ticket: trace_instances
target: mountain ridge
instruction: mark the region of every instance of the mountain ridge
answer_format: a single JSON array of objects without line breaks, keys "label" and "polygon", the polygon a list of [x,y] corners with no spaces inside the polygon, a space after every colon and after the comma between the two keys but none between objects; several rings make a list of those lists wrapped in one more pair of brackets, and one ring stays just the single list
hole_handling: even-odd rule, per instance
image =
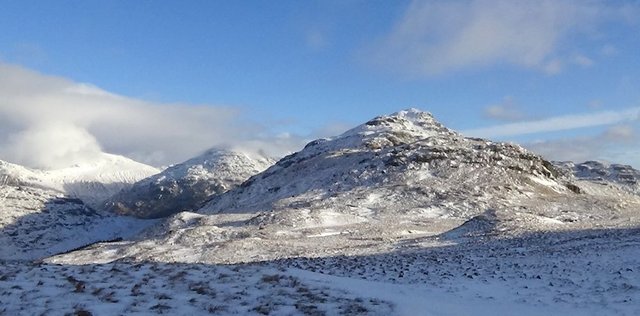
[{"label": "mountain ridge", "polygon": [[215,195],[199,210],[174,214],[144,232],[135,239],[108,246],[109,252],[99,245],[73,254],[51,258],[52,262],[80,263],[98,259],[102,262],[124,259],[138,261],[167,261],[229,263],[266,260],[295,256],[322,257],[338,253],[342,255],[362,255],[424,246],[433,247],[497,238],[512,238],[533,232],[581,230],[593,227],[627,227],[634,224],[636,210],[640,205],[640,196],[624,190],[616,184],[605,187],[591,180],[579,178],[519,145],[466,137],[445,127],[427,113],[416,110],[408,110],[372,119],[338,136],[310,142],[305,148],[286,157],[227,192]]},{"label": "mountain ridge", "polygon": [[[564,184],[558,182],[559,173],[551,163],[517,145],[464,137],[460,134],[447,128],[435,120],[431,114],[414,109],[410,109],[385,116],[377,117],[338,136],[311,142],[298,152],[283,158],[264,172],[251,178],[239,187],[215,198],[202,209],[206,213],[232,211],[243,207],[250,211],[284,208],[284,203],[292,204],[310,202],[307,192],[322,191],[323,196],[335,196],[359,187],[369,189],[394,185],[430,189],[429,180],[444,179],[457,173],[458,169],[467,167],[467,173],[482,172],[484,163],[496,167],[489,172],[499,172],[502,176],[519,177],[523,174],[544,179],[553,185],[553,190],[565,190]],[[465,182],[464,176],[460,174],[454,181]],[[528,185],[537,186],[541,181],[532,181]],[[526,182],[527,178],[512,181]],[[438,185],[447,186],[444,180]],[[351,201],[345,204],[359,204]],[[472,186],[471,190],[480,191]],[[485,179],[490,183],[494,179]]]},{"label": "mountain ridge", "polygon": [[15,183],[48,189],[80,199],[96,208],[106,199],[115,193],[141,179],[160,172],[157,168],[143,164],[122,156],[102,153],[100,158],[91,162],[80,164],[65,168],[52,170],[45,170],[33,169],[0,160],[0,180],[11,181]]},{"label": "mountain ridge", "polygon": [[152,218],[165,217],[181,211],[198,208],[213,195],[219,194],[239,185],[251,176],[265,169],[275,162],[271,159],[263,156],[249,155],[243,152],[217,148],[212,148],[200,155],[178,164],[174,165],[155,175],[150,176],[135,183],[129,188],[121,191],[110,198],[106,203],[106,209],[118,214],[135,216],[141,218]]}]

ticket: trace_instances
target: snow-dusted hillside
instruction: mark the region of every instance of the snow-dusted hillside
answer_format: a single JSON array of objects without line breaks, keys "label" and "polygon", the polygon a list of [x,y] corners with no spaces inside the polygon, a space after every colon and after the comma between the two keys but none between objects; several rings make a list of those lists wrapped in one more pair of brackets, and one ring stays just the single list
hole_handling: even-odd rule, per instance
[{"label": "snow-dusted hillside", "polygon": [[[430,114],[413,109],[374,119],[339,136],[315,141],[233,189],[214,197],[200,211],[176,213],[128,240],[98,244],[76,251],[48,258],[34,267],[11,263],[0,265],[0,288],[11,303],[0,307],[0,311],[18,315],[52,310],[67,313],[91,312],[95,315],[160,313],[187,314],[197,313],[293,315],[306,314],[433,315],[638,315],[640,296],[640,212],[640,196],[616,175],[597,178],[572,171],[573,165],[551,163],[517,145],[465,137],[439,124]],[[25,302],[37,302],[40,310]],[[632,168],[623,172],[637,174]]]},{"label": "snow-dusted hillside", "polygon": [[123,217],[117,217],[93,208],[116,191],[131,185],[135,181],[157,172],[156,169],[119,156],[104,154],[103,158],[91,163],[58,170],[47,171],[30,169],[17,165],[0,161],[0,229],[0,258],[5,260],[36,259],[66,251],[95,242],[130,236],[152,223]]},{"label": "snow-dusted hillside", "polygon": [[137,181],[158,173],[158,169],[121,156],[103,153],[99,159],[70,167],[56,170],[38,170],[26,168],[18,165],[0,161],[0,185],[8,183],[17,183],[21,185],[49,189],[72,197],[81,199],[86,203],[95,207],[99,206],[108,198],[121,190],[129,187]]},{"label": "snow-dusted hillside", "polygon": [[604,188],[600,184],[559,172],[551,163],[517,145],[467,138],[441,125],[428,113],[409,110],[374,119],[339,136],[312,142],[301,151],[284,158],[273,166],[251,178],[238,187],[215,197],[198,213],[185,212],[174,215],[161,225],[145,232],[140,240],[96,247],[58,260],[80,263],[94,260],[109,261],[123,258],[156,261],[209,262],[241,262],[303,255],[321,257],[336,254],[359,255],[396,250],[410,240],[429,237],[431,247],[486,236],[508,237],[538,231],[566,231],[600,227],[628,227],[639,222],[640,197],[615,186]]},{"label": "snow-dusted hillside", "polygon": [[107,203],[107,209],[119,214],[130,215],[143,218],[153,218],[164,217],[181,211],[198,209],[205,201],[213,195],[222,193],[237,186],[251,176],[264,170],[275,162],[271,158],[261,157],[252,157],[244,153],[221,149],[211,149],[201,155],[184,162],[168,168],[160,173],[135,183],[131,188],[122,191],[111,198]]},{"label": "snow-dusted hillside", "polygon": [[443,126],[427,113],[409,109],[390,116],[376,118],[337,137],[313,141],[301,151],[286,157],[264,172],[252,178],[241,186],[212,200],[202,211],[206,213],[241,213],[266,211],[265,216],[275,221],[297,220],[292,213],[297,213],[300,220],[320,220],[335,213],[356,221],[382,218],[386,216],[411,215],[412,219],[449,217],[468,218],[490,209],[501,209],[519,199],[529,200],[533,197],[574,197],[575,193],[567,180],[561,178],[554,166],[540,157],[516,145],[467,138]]},{"label": "snow-dusted hillside", "polygon": [[[339,253],[319,258],[296,257],[279,260],[226,265],[201,263],[135,262],[120,261],[111,263],[78,265],[41,264],[37,265],[13,264],[0,264],[0,289],[6,302],[0,309],[11,315],[30,315],[47,311],[63,314],[90,312],[94,315],[202,314],[241,315],[437,315],[449,316],[470,315],[625,315],[632,316],[640,314],[640,275],[637,271],[640,260],[640,231],[620,229],[531,234],[512,239],[478,239],[474,242],[429,248],[427,239],[415,239],[400,251],[384,252],[359,256],[346,256]],[[321,247],[329,241],[314,237],[315,247]]]},{"label": "snow-dusted hillside", "polygon": [[125,217],[117,217],[102,213],[93,209],[78,199],[62,195],[54,191],[26,186],[2,185],[0,189],[0,254],[0,260],[28,260],[37,259],[67,251],[99,241],[106,241],[131,236],[154,223]]}]

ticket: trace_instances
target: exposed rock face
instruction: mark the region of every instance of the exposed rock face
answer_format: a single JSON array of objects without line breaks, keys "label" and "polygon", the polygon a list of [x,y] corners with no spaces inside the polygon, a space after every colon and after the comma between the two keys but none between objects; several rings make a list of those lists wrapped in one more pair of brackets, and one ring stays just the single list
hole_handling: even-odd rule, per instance
[{"label": "exposed rock face", "polygon": [[155,218],[164,217],[181,211],[198,209],[202,203],[212,196],[225,192],[237,186],[251,176],[265,169],[272,164],[273,160],[263,157],[253,158],[243,153],[217,149],[211,149],[203,154],[180,164],[175,165],[158,174],[142,180],[134,184],[130,189],[122,191],[111,198],[106,205],[107,209],[119,214],[130,215],[142,218]]}]

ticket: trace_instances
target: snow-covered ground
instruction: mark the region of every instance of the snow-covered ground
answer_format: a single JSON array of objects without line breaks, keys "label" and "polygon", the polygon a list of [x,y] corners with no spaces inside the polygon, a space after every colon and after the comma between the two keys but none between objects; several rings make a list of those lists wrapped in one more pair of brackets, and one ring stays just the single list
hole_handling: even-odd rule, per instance
[{"label": "snow-covered ground", "polygon": [[137,264],[113,263],[102,265],[73,266],[38,265],[32,266],[9,264],[0,267],[0,313],[11,315],[92,315],[144,315],[153,314],[186,315],[216,314],[221,315],[242,315],[261,314],[294,315],[299,314],[316,315],[333,314],[352,315],[356,314],[389,315],[392,311],[391,304],[375,298],[361,297],[356,293],[310,278],[263,264],[224,266],[172,264]]},{"label": "snow-covered ground", "polygon": [[103,264],[71,265],[4,263],[0,269],[0,311],[8,315],[59,314],[87,311],[95,315],[132,314],[160,314],[181,315],[211,313],[215,314],[324,315],[638,315],[640,309],[640,229],[605,229],[588,231],[532,234],[509,239],[495,238],[451,242],[449,246],[422,248],[420,238],[398,251],[360,256],[336,256],[317,258],[295,258],[228,265],[195,263],[117,262]]}]

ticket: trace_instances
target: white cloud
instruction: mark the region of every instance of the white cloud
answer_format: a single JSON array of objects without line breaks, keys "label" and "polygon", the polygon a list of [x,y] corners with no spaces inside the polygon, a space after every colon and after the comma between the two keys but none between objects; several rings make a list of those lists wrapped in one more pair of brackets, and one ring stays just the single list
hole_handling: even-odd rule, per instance
[{"label": "white cloud", "polygon": [[594,63],[594,61],[588,57],[580,54],[576,54],[578,55],[574,55],[571,61],[573,63],[580,66],[585,67],[589,67],[593,65]]},{"label": "white cloud", "polygon": [[569,130],[581,128],[610,125],[624,122],[628,122],[640,120],[640,107],[634,107],[619,111],[605,111],[593,113],[553,117],[540,120],[515,123],[506,124],[470,130],[463,131],[463,134],[476,137],[486,137],[491,138],[498,137],[522,135],[546,132],[551,132]]},{"label": "white cloud", "polygon": [[618,142],[633,142],[637,139],[637,135],[635,129],[632,125],[628,124],[622,125],[617,125],[610,128],[602,135],[607,140]]},{"label": "white cloud", "polygon": [[2,152],[7,154],[12,161],[18,161],[22,164],[30,166],[45,168],[52,168],[68,166],[68,164],[97,159],[101,150],[100,146],[95,138],[85,130],[76,126],[51,122],[33,126],[27,129],[10,134],[7,140],[3,145]]},{"label": "white cloud", "polygon": [[484,116],[488,118],[497,120],[506,121],[519,121],[525,119],[527,115],[525,113],[516,103],[512,97],[508,96],[503,99],[501,103],[488,106],[484,109]]},{"label": "white cloud", "polygon": [[66,166],[88,159],[102,150],[127,156],[137,160],[155,165],[163,165],[180,162],[210,147],[247,143],[246,147],[256,151],[263,149],[270,155],[281,155],[299,146],[302,142],[299,138],[291,137],[289,143],[271,147],[269,136],[258,139],[253,135],[268,135],[268,131],[240,109],[235,107],[179,104],[159,104],[113,94],[90,85],[73,82],[63,78],[45,75],[16,66],[0,63],[0,158],[38,168],[54,168]]},{"label": "white cloud", "polygon": [[590,160],[604,160],[616,163],[623,163],[632,165],[637,168],[640,168],[640,136],[631,125],[615,125],[606,130],[602,133],[591,137],[584,137],[547,141],[540,141],[523,145],[533,151],[542,155],[548,159],[561,161],[568,160],[579,162]]},{"label": "white cloud", "polygon": [[[620,6],[603,1],[542,0],[538,1],[518,0],[471,0],[449,1],[422,1],[414,0],[389,34],[375,46],[373,56],[374,62],[402,72],[418,75],[431,75],[474,66],[483,66],[506,63],[539,70],[549,74],[559,73],[566,62],[571,62],[571,56],[563,56],[564,44],[584,35],[596,33],[598,27],[609,21],[618,22],[628,20],[638,12],[638,4],[632,4]],[[586,59],[580,58],[579,63],[589,63]]]},{"label": "white cloud", "polygon": [[543,72],[549,75],[555,75],[560,73],[563,69],[564,65],[562,61],[559,59],[555,58],[543,64],[541,68]]}]

